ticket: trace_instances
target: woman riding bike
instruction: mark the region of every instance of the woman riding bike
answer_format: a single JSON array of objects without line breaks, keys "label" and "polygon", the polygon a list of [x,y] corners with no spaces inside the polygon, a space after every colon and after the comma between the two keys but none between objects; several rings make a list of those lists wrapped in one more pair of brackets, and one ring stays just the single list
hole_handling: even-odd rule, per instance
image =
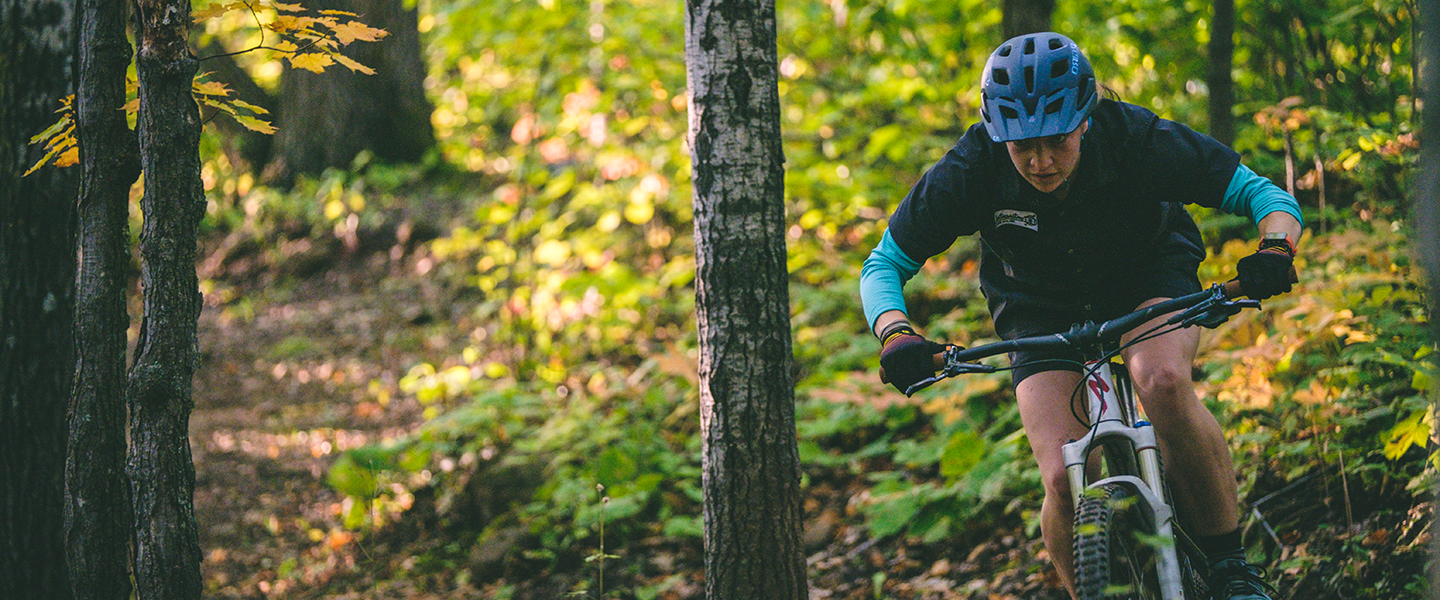
[{"label": "woman riding bike", "polygon": [[[1260,300],[1290,291],[1295,244],[1303,228],[1296,200],[1240,163],[1238,154],[1213,139],[1134,105],[1100,98],[1090,62],[1070,38],[1053,32],[1016,36],[992,52],[982,74],[982,118],[917,183],[890,218],[887,232],[862,267],[861,292],[867,319],[882,344],[880,363],[889,381],[902,391],[937,371],[932,357],[945,346],[924,338],[907,320],[902,289],[928,258],[944,252],[961,235],[981,236],[980,282],[997,334],[1004,339],[1066,331],[1072,323],[1110,319],[1146,305],[1201,290],[1196,270],[1206,255],[1199,231],[1182,204],[1198,204],[1253,218],[1261,236],[1257,251],[1237,263],[1238,278],[1245,295]],[[1269,600],[1273,591],[1261,570],[1247,563],[1238,528],[1238,501],[1233,463],[1221,427],[1197,397],[1190,376],[1199,336],[1197,328],[1188,328],[1129,347],[1122,355],[1155,430],[1168,471],[1184,475],[1172,482],[1174,497],[1186,519],[1182,524],[1208,557],[1216,599]],[[1081,379],[1079,358],[1062,353],[1014,353],[1009,356],[1022,421],[1045,486],[1041,532],[1066,588],[1074,595],[1072,543],[1073,507],[1060,447],[1087,432],[1067,408]]]}]

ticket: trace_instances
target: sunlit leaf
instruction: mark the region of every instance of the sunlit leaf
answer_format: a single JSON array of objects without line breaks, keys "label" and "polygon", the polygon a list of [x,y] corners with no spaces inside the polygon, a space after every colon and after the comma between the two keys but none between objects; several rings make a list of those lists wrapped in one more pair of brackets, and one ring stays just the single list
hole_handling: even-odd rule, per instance
[{"label": "sunlit leaf", "polygon": [[335,63],[329,54],[319,53],[306,53],[289,57],[290,65],[295,68],[308,70],[317,73],[322,73],[326,67]]},{"label": "sunlit leaf", "polygon": [[1434,417],[1433,413],[1428,408],[1412,412],[1410,416],[1396,425],[1387,433],[1384,451],[1385,457],[1391,460],[1396,460],[1402,456],[1413,446],[1425,447],[1431,434]]},{"label": "sunlit leaf", "polygon": [[220,96],[225,96],[230,94],[231,90],[225,86],[222,82],[215,81],[199,82],[192,83],[192,93],[201,95]]},{"label": "sunlit leaf", "polygon": [[343,45],[347,45],[356,40],[372,42],[376,41],[388,35],[386,30],[370,27],[358,21],[349,21],[331,26],[337,40]]},{"label": "sunlit leaf", "polygon": [[376,73],[374,70],[342,54],[334,54],[333,56],[336,61],[356,72],[372,75]]},{"label": "sunlit leaf", "polygon": [[78,147],[74,146],[71,146],[62,153],[55,161],[55,165],[62,168],[72,166],[78,163]]},{"label": "sunlit leaf", "polygon": [[236,115],[235,120],[247,129],[253,131],[264,134],[274,134],[277,130],[271,123],[254,117],[242,115]]}]

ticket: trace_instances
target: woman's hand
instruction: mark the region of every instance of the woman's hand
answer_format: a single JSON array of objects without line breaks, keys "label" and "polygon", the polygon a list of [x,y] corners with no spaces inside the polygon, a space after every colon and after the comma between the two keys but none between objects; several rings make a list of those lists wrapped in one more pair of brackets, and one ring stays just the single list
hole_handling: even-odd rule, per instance
[{"label": "woman's hand", "polygon": [[882,372],[882,381],[887,381],[903,393],[916,383],[934,375],[937,370],[934,363],[934,356],[945,349],[944,345],[928,340],[918,334],[909,326],[905,325],[888,332],[883,342],[880,360]]}]

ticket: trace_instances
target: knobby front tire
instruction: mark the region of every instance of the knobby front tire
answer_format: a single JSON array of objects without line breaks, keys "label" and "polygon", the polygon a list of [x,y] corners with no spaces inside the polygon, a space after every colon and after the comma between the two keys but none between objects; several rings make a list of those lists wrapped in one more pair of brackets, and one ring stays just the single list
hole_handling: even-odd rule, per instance
[{"label": "knobby front tire", "polygon": [[1155,552],[1135,535],[1148,530],[1142,512],[1145,508],[1141,499],[1119,483],[1111,483],[1085,494],[1076,508],[1074,551],[1077,596],[1082,600],[1161,600],[1156,567]]}]

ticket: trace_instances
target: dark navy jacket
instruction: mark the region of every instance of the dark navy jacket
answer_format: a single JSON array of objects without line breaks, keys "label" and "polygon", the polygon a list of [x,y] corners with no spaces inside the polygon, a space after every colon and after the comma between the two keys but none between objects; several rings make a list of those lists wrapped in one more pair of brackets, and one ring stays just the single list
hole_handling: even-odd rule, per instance
[{"label": "dark navy jacket", "polygon": [[1003,143],[992,142],[978,123],[919,180],[889,220],[889,234],[907,257],[919,263],[946,250],[959,237],[979,232],[983,243],[981,283],[987,294],[1019,295],[1038,304],[1072,304],[1076,298],[1124,284],[1125,274],[1166,254],[1185,253],[1203,258],[1205,253],[1196,225],[1181,205],[1189,203],[1219,208],[1239,164],[1239,155],[1215,140],[1135,105],[1103,99],[1082,142],[1081,158],[1064,201],[1035,190],[1016,170]]}]

